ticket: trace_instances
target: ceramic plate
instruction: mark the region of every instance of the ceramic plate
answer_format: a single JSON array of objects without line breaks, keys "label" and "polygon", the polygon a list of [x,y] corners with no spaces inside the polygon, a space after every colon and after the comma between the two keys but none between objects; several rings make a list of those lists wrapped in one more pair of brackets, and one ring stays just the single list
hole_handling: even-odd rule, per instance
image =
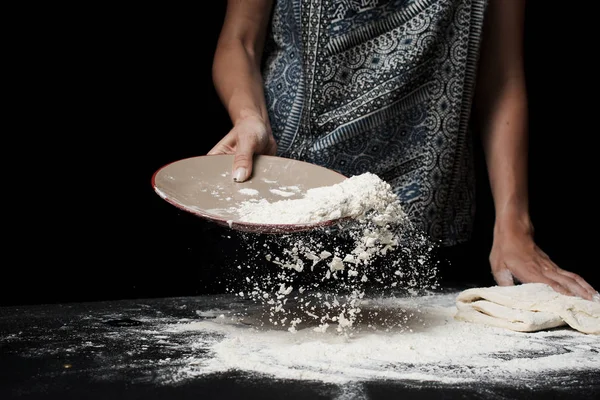
[{"label": "ceramic plate", "polygon": [[237,183],[232,180],[233,155],[207,155],[184,159],[168,164],[156,171],[152,178],[152,185],[157,194],[171,204],[195,215],[238,230],[254,232],[272,233],[300,231],[333,224],[334,220],[320,222],[316,224],[261,224],[242,222],[235,211],[237,205],[252,198],[257,199],[264,198],[270,202],[301,198],[308,189],[336,184],[347,178],[334,171],[309,163],[280,157],[260,155],[255,157],[252,178],[245,182]]}]

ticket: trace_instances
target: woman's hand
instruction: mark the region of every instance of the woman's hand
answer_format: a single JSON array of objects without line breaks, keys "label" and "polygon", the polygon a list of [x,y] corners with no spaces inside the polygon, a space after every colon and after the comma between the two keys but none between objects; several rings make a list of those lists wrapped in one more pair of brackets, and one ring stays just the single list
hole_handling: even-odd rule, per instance
[{"label": "woman's hand", "polygon": [[241,118],[236,121],[232,130],[208,152],[209,155],[222,154],[235,154],[234,159],[232,172],[234,181],[239,182],[245,181],[251,176],[253,164],[253,155],[258,154],[275,155],[277,146],[269,125],[259,116],[252,115]]},{"label": "woman's hand", "polygon": [[590,300],[598,297],[598,292],[581,277],[576,274],[560,268],[536,244],[529,230],[518,227],[495,228],[493,244],[490,256],[490,260],[493,276],[499,286],[510,286],[515,284],[515,279],[522,283],[545,283],[561,294],[577,296]]}]

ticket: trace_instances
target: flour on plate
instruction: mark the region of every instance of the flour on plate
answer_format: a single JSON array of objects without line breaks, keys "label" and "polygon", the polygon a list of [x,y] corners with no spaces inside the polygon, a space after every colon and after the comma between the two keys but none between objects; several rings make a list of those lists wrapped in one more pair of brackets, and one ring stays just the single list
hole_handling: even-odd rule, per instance
[{"label": "flour on plate", "polygon": [[279,189],[270,189],[270,192],[277,195],[284,197],[288,197],[292,196],[296,194],[295,192],[286,191]]},{"label": "flour on plate", "polygon": [[255,196],[259,194],[259,191],[255,189],[249,188],[243,188],[238,190],[238,192],[242,194],[251,196]]},{"label": "flour on plate", "polygon": [[391,191],[391,186],[372,173],[365,173],[360,175],[354,176],[334,185],[314,188],[307,190],[304,197],[297,199],[292,199],[270,202],[265,199],[243,202],[237,210],[242,222],[278,224],[296,224],[313,223],[348,217],[364,217],[366,212],[373,210],[379,212],[379,217],[387,220],[403,218],[404,214],[396,195]]}]

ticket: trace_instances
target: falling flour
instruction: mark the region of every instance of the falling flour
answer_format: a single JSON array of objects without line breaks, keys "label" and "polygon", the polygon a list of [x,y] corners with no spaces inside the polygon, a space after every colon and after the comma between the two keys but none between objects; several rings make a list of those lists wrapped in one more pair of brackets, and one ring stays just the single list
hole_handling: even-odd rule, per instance
[{"label": "falling flour", "polygon": [[391,186],[374,174],[367,173],[351,177],[337,184],[308,190],[303,197],[270,202],[265,199],[251,199],[242,203],[238,210],[241,222],[291,224],[318,223],[335,219],[337,223],[330,226],[321,226],[304,233],[274,235],[244,235],[246,260],[237,266],[239,273],[232,277],[229,291],[243,298],[247,298],[266,306],[268,317],[264,323],[286,328],[293,333],[305,321],[318,321],[315,331],[324,332],[331,328],[345,335],[351,335],[354,322],[361,313],[361,300],[367,291],[380,293],[399,288],[416,291],[435,287],[436,270],[430,259],[433,243],[411,224]]}]

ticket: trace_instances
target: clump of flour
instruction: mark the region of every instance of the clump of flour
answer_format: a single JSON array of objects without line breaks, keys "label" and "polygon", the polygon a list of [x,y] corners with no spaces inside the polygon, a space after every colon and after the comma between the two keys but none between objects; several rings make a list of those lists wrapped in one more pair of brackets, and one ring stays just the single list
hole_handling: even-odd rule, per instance
[{"label": "clump of flour", "polygon": [[297,327],[308,322],[317,324],[315,331],[324,332],[331,328],[346,335],[351,335],[355,321],[362,312],[361,302],[367,291],[382,293],[402,289],[415,292],[436,287],[436,269],[429,258],[434,245],[411,224],[391,186],[374,174],[367,173],[347,178],[339,184],[307,190],[305,197],[271,202],[261,199],[245,201],[238,209],[241,220],[246,222],[280,224],[317,223],[332,220],[338,220],[334,226],[322,226],[307,232],[277,235],[244,235],[246,261],[237,266],[239,272],[232,281],[229,290],[239,296],[264,305],[267,318],[263,319],[273,326],[285,327],[291,332],[296,332]]},{"label": "clump of flour", "polygon": [[313,188],[308,190],[303,198],[270,202],[265,199],[252,200],[243,202],[237,211],[242,222],[278,224],[296,224],[315,223],[347,217],[356,218],[365,218],[368,211],[375,211],[378,215],[379,221],[375,221],[380,225],[406,218],[405,215],[396,196],[392,191],[390,185],[382,180],[377,175],[370,173],[365,173],[347,179],[335,185]]},{"label": "clump of flour", "polygon": [[251,196],[255,196],[259,194],[259,191],[255,189],[247,188],[243,188],[238,191],[238,192],[242,194]]}]

